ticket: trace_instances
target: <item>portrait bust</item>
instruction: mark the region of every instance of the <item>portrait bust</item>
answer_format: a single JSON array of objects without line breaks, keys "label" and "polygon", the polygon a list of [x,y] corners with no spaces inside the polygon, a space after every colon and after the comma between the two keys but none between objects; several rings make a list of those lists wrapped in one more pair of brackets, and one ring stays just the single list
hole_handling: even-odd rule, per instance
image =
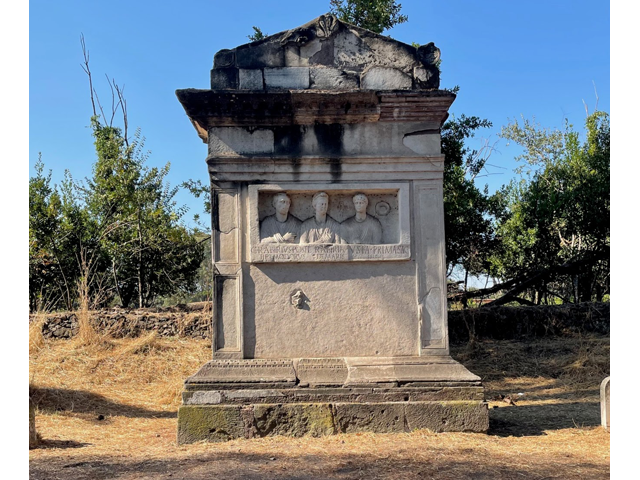
[{"label": "portrait bust", "polygon": [[315,215],[302,223],[300,241],[301,244],[319,243],[323,244],[340,243],[345,243],[340,236],[340,224],[327,214],[329,202],[329,198],[327,192],[317,192],[312,199],[312,206],[315,211]]},{"label": "portrait bust", "polygon": [[264,244],[273,243],[296,243],[299,238],[302,222],[297,218],[289,213],[291,202],[290,197],[284,192],[275,194],[272,200],[272,204],[277,212],[274,215],[268,216],[263,219],[260,225],[260,242]]},{"label": "portrait bust", "polygon": [[356,214],[342,222],[341,227],[341,234],[346,243],[351,244],[380,244],[382,241],[382,225],[378,219],[366,213],[368,202],[367,196],[363,193],[357,193],[353,198]]}]

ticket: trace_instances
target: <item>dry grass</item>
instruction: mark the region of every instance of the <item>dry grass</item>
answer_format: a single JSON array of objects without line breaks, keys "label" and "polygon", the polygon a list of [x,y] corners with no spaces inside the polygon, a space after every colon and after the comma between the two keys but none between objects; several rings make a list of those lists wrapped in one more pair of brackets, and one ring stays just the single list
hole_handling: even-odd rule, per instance
[{"label": "dry grass", "polygon": [[84,307],[77,311],[78,328],[78,332],[73,339],[74,343],[81,346],[94,346],[103,344],[105,337],[99,333],[97,331],[90,321],[90,314],[88,308]]},{"label": "dry grass", "polygon": [[516,408],[499,401],[490,401],[491,428],[489,434],[433,434],[425,430],[404,434],[354,434],[315,438],[290,438],[280,437],[180,446],[176,444],[176,415],[183,379],[195,372],[211,355],[209,340],[163,339],[150,335],[136,339],[110,340],[111,347],[99,349],[69,341],[46,341],[43,347],[30,356],[31,394],[38,408],[37,427],[43,438],[43,447],[30,451],[31,478],[208,479],[214,477],[228,479],[429,479],[601,479],[609,476],[609,434],[599,427],[598,385],[608,370],[608,337],[544,340],[529,343],[483,342],[472,352],[462,346],[453,348],[453,355],[486,380],[488,400],[499,393],[516,395]]},{"label": "dry grass", "polygon": [[38,314],[33,322],[29,326],[29,355],[32,355],[38,352],[44,347],[45,343],[45,339],[42,333],[42,329],[44,324],[46,320],[46,316],[43,314]]}]

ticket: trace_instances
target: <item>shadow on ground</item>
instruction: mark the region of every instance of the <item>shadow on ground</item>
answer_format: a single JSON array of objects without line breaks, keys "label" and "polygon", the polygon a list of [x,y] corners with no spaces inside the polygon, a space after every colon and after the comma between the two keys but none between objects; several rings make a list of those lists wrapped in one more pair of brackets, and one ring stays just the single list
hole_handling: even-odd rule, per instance
[{"label": "shadow on ground", "polygon": [[52,388],[43,388],[30,386],[29,394],[31,401],[40,411],[45,413],[64,412],[80,414],[91,414],[107,416],[118,416],[142,418],[177,418],[177,413],[173,411],[156,411],[134,406],[126,405],[112,401],[101,395],[91,392],[79,390]]},{"label": "shadow on ground", "polygon": [[[90,478],[94,480],[109,479],[136,479],[145,478],[162,479],[185,478],[196,480],[216,477],[228,480],[260,480],[264,479],[293,480],[330,479],[397,479],[410,480],[427,478],[484,480],[533,478],[600,479],[608,476],[608,466],[571,459],[550,466],[543,457],[521,459],[517,457],[510,461],[488,458],[481,448],[468,448],[455,460],[446,455],[444,449],[430,449],[430,455],[418,457],[408,452],[395,451],[384,457],[368,454],[312,455],[294,452],[276,457],[271,454],[250,454],[239,452],[219,452],[203,453],[188,459],[158,459],[139,461],[132,461],[125,458],[104,460],[74,458],[73,463],[63,459],[44,459],[30,462],[30,479],[48,479],[53,471],[56,479],[73,480]],[[577,469],[581,475],[575,475]]]},{"label": "shadow on ground", "polygon": [[77,442],[72,440],[58,440],[44,439],[39,442],[37,448],[46,449],[57,449],[80,448],[94,445],[90,443]]},{"label": "shadow on ground", "polygon": [[510,436],[520,437],[527,436],[546,435],[545,431],[572,428],[596,427],[600,425],[600,407],[598,402],[574,402],[570,403],[537,405],[525,405],[494,408],[489,409],[490,423],[489,434],[503,437]]}]

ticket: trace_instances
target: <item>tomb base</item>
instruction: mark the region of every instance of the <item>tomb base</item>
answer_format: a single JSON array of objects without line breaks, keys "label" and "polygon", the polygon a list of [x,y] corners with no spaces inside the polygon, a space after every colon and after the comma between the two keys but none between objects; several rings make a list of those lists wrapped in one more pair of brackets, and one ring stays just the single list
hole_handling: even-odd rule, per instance
[{"label": "tomb base", "polygon": [[342,433],[366,432],[387,433],[428,429],[435,432],[455,431],[486,432],[489,426],[487,405],[484,399],[484,389],[478,377],[472,374],[463,366],[449,357],[401,357],[371,358],[354,358],[275,360],[212,360],[184,382],[183,403],[178,412],[178,443],[182,444],[200,441],[220,441],[276,435],[299,436],[318,436]]}]

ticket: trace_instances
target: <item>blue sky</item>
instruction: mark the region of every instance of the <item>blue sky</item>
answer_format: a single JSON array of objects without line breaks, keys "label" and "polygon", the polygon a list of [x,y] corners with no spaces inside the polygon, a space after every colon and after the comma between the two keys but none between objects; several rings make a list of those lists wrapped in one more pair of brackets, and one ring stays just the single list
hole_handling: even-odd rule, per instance
[{"label": "blue sky", "polygon": [[[77,180],[89,175],[95,156],[88,124],[92,112],[87,78],[81,68],[80,34],[84,34],[95,86],[107,111],[111,96],[105,74],[125,87],[131,130],[140,127],[150,153],[149,165],[171,164],[170,182],[174,185],[191,178],[206,181],[206,147],[197,136],[175,96],[176,88],[209,88],[209,72],[216,51],[246,43],[254,25],[271,34],[299,26],[329,10],[329,1],[256,1],[126,2],[119,0],[104,2],[31,0],[29,16],[29,154],[30,176],[40,151],[47,170],[52,168],[54,181],[59,182],[67,168]],[[488,183],[491,191],[508,182],[516,165],[512,160],[519,150],[496,137],[502,125],[522,115],[548,127],[562,127],[564,117],[579,128],[585,120],[584,100],[592,111],[596,101],[594,83],[599,97],[598,108],[609,112],[609,2],[581,1],[494,2],[464,1],[443,2],[403,0],[402,11],[410,20],[385,33],[403,42],[434,43],[442,50],[441,87],[462,87],[450,111],[455,115],[476,115],[489,119],[495,126],[480,133],[471,146],[480,147],[483,138],[496,145],[489,176],[478,179],[481,184]],[[177,199],[191,208],[188,218],[202,209],[186,192]]]}]

